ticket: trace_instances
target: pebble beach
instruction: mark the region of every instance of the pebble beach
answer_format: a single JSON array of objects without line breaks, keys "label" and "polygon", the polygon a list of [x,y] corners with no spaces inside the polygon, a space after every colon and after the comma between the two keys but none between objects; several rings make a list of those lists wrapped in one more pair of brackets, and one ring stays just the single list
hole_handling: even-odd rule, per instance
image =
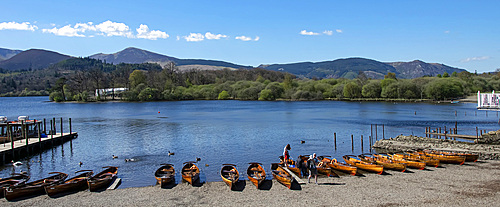
[{"label": "pebble beach", "polygon": [[363,176],[344,175],[339,173],[340,177],[319,177],[318,184],[310,183],[295,186],[296,190],[290,190],[273,179],[269,177],[264,190],[257,190],[251,182],[243,180],[244,174],[240,178],[239,191],[231,191],[224,182],[213,182],[205,183],[200,187],[194,187],[182,182],[169,189],[162,189],[158,186],[109,190],[97,193],[85,191],[57,198],[50,198],[46,195],[13,202],[9,202],[4,199],[0,200],[0,206],[136,206],[288,206],[292,205],[325,206],[496,206],[500,201],[500,161],[492,160],[482,160],[475,162],[469,162],[462,165],[443,164],[439,168],[428,167],[424,170],[418,170],[412,169],[405,172],[387,171],[385,175],[380,175],[363,172]]}]

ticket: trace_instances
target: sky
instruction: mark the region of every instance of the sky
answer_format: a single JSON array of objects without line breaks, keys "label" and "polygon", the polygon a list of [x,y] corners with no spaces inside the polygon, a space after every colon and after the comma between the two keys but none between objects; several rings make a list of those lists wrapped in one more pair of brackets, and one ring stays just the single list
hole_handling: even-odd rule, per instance
[{"label": "sky", "polygon": [[265,64],[329,61],[341,58],[360,57],[386,62],[421,60],[425,62],[440,63],[478,73],[494,71],[500,67],[500,1],[440,0],[410,0],[324,1],[320,0],[308,1],[282,0],[264,1],[207,0],[173,1],[152,1],[148,0],[134,1],[98,1],[64,0],[40,1],[24,0],[20,1],[0,0],[0,48],[27,50],[32,48],[45,49],[77,57],[85,57],[98,53],[114,53],[129,47],[135,47],[174,57],[219,60],[250,66]]}]

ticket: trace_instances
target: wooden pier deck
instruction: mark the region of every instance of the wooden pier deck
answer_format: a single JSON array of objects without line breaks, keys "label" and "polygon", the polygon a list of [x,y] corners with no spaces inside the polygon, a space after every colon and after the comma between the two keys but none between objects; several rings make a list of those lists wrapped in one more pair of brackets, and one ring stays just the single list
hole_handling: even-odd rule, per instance
[{"label": "wooden pier deck", "polygon": [[62,144],[67,141],[74,139],[78,136],[77,132],[73,132],[69,133],[59,133],[52,135],[48,135],[48,137],[40,138],[35,138],[31,137],[26,139],[17,140],[13,142],[9,142],[0,144],[0,156],[1,160],[4,164],[10,162],[10,160],[18,159],[32,154],[37,153],[46,148],[51,147]]}]

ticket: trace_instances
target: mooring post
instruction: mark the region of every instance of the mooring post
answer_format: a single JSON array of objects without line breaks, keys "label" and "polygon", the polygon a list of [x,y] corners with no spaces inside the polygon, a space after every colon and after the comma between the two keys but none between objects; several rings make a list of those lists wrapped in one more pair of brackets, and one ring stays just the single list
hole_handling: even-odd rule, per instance
[{"label": "mooring post", "polygon": [[28,124],[26,121],[24,124],[24,137],[26,140],[26,150],[28,156],[29,153],[29,145],[28,130]]},{"label": "mooring post", "polygon": [[373,124],[369,125],[371,126],[370,131],[371,132],[370,137],[373,137]]},{"label": "mooring post", "polygon": [[37,127],[37,136],[39,140],[39,150],[41,150],[41,131],[40,126],[41,128],[40,122],[37,121],[36,123]]},{"label": "mooring post", "polygon": [[351,135],[351,141],[352,147],[352,151],[354,151],[354,146],[353,139],[353,135]]},{"label": "mooring post", "polygon": [[335,150],[337,150],[336,139],[336,133],[334,133],[334,142]]},{"label": "mooring post", "polygon": [[43,122],[44,127],[43,125],[44,129],[43,127],[43,133],[47,135],[46,128],[46,120],[44,117]]},{"label": "mooring post", "polygon": [[479,137],[478,131],[478,127],[476,127],[476,139],[480,138]]},{"label": "mooring post", "polygon": [[384,124],[382,125],[383,131],[383,139],[385,139],[385,125]]},{"label": "mooring post", "polygon": [[361,146],[362,154],[364,150],[363,141],[363,135],[361,135]]},{"label": "mooring post", "polygon": [[487,118],[488,116],[488,111],[484,111],[487,112],[485,114]]},{"label": "mooring post", "polygon": [[53,123],[53,133],[52,134],[56,135],[57,130],[56,129],[56,124],[55,117],[53,117],[52,121],[53,119],[52,125]]},{"label": "mooring post", "polygon": [[72,121],[71,123],[71,118],[69,118],[69,131],[71,135],[72,133],[72,123],[71,125]]},{"label": "mooring post", "polygon": [[372,145],[372,138],[373,137],[369,136],[369,147],[371,153]]},{"label": "mooring post", "polygon": [[50,136],[52,147],[53,145],[53,133],[54,135],[53,131],[53,127],[54,125],[53,124],[53,120],[50,120],[50,127],[51,125],[50,130]]},{"label": "mooring post", "polygon": [[457,111],[455,109],[455,116],[457,116]]},{"label": "mooring post", "polygon": [[376,140],[378,140],[377,129],[377,124],[375,124],[375,134]]},{"label": "mooring post", "polygon": [[[442,133],[441,128],[440,126],[439,128],[439,134],[441,134]],[[439,140],[441,137],[442,136],[438,136]]]},{"label": "mooring post", "polygon": [[447,140],[447,130],[446,126],[444,126],[444,130],[445,140]]},{"label": "mooring post", "polygon": [[60,127],[61,125],[60,129],[61,133],[61,138],[63,135],[63,119],[61,116],[60,121]]}]

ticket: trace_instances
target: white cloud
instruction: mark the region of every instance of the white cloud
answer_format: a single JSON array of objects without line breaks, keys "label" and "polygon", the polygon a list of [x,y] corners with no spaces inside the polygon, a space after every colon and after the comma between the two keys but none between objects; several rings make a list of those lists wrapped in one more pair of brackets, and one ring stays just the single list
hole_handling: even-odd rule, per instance
[{"label": "white cloud", "polygon": [[203,41],[204,39],[205,38],[203,34],[199,33],[191,33],[189,34],[191,35],[182,37],[186,39],[186,41],[190,42],[194,42]]},{"label": "white cloud", "polygon": [[179,41],[181,37],[179,36],[176,37],[177,41]]},{"label": "white cloud", "polygon": [[322,33],[328,35],[332,35],[333,33],[334,32],[330,30],[326,30]]},{"label": "white cloud", "polygon": [[215,39],[226,38],[227,36],[228,35],[218,34],[216,35],[209,32],[208,32],[205,34],[205,38],[209,40]]},{"label": "white cloud", "polygon": [[300,31],[300,34],[303,35],[319,35],[319,33],[311,32],[313,31],[308,32],[305,30]]},{"label": "white cloud", "polygon": [[58,36],[77,37],[85,37],[85,35],[80,33],[84,33],[88,30],[92,31],[96,31],[96,29],[92,22],[87,22],[89,23],[77,23],[73,28],[71,25],[67,25],[60,28],[55,27],[51,29],[43,29],[41,30],[45,33],[50,33],[54,34]]},{"label": "white cloud", "polygon": [[261,37],[257,36],[253,39],[251,37],[243,36],[238,36],[234,38],[237,39],[244,41],[257,41],[261,39],[259,38]]},{"label": "white cloud", "polygon": [[102,32],[98,34],[110,37],[108,36],[122,36],[130,38],[133,38],[134,36],[127,25],[123,23],[113,22],[109,20],[95,26],[97,30],[97,31]]},{"label": "white cloud", "polygon": [[79,30],[74,28],[69,25],[66,25],[66,26],[59,28],[53,27],[55,28],[49,29],[43,29],[42,31],[45,33],[50,33],[54,34],[58,36],[77,37],[85,37],[85,35],[77,33],[79,32]]},{"label": "white cloud", "polygon": [[451,32],[447,30],[448,31],[444,31],[445,34],[449,34]]},{"label": "white cloud", "polygon": [[142,23],[138,29],[136,29],[137,33],[138,33],[136,37],[139,38],[154,40],[157,40],[158,38],[165,39],[169,37],[170,36],[166,33],[158,30],[152,30],[150,31],[147,25],[144,25]]},{"label": "white cloud", "polygon": [[3,22],[1,23],[0,24],[0,30],[27,30],[34,31],[39,28],[35,25],[32,25],[28,22],[16,23],[18,22]]},{"label": "white cloud", "polygon": [[339,29],[336,29],[336,32],[339,33],[343,33],[343,30]]},{"label": "white cloud", "polygon": [[490,56],[482,56],[478,57],[472,57],[466,58],[461,60],[461,62],[467,62],[476,61],[480,61],[490,59]]}]

